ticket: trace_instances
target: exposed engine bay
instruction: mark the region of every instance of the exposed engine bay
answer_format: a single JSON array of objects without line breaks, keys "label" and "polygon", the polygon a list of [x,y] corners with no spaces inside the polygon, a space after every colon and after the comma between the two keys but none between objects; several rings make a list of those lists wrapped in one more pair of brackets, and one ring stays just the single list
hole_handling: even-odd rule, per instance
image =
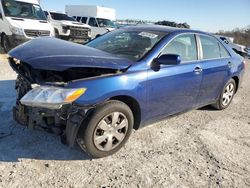
[{"label": "exposed engine bay", "polygon": [[21,76],[32,84],[47,84],[51,83],[57,85],[62,85],[68,82],[75,80],[89,78],[94,77],[111,74],[115,74],[120,72],[122,72],[114,69],[89,67],[72,68],[66,70],[60,71],[49,70],[33,69],[30,65],[23,62],[17,61],[16,62],[14,58],[9,58],[9,61],[12,68]]}]

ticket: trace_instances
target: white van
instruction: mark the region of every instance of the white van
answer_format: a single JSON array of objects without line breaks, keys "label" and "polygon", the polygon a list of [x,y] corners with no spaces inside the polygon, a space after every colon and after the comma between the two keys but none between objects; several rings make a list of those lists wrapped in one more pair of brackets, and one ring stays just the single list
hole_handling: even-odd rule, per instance
[{"label": "white van", "polygon": [[110,20],[108,19],[92,17],[88,17],[74,16],[75,19],[79,22],[84,24],[88,24],[91,28],[92,39],[93,39],[102,35],[108,32],[112,31],[116,29],[116,25]]},{"label": "white van", "polygon": [[46,17],[37,0],[0,0],[0,27],[1,45],[4,49],[7,52],[13,48],[27,41],[36,37],[45,36],[54,36],[54,30],[50,23],[47,21]]}]

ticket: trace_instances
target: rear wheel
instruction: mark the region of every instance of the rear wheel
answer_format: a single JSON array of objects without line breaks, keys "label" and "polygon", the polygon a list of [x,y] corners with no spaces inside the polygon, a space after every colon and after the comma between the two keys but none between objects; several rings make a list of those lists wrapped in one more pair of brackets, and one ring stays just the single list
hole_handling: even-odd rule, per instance
[{"label": "rear wheel", "polygon": [[235,94],[236,90],[236,84],[234,80],[232,79],[230,79],[226,84],[224,87],[219,99],[218,100],[215,104],[212,105],[215,109],[222,110],[227,108],[231,103]]},{"label": "rear wheel", "polygon": [[114,101],[114,100],[106,103],[98,107],[92,114],[86,126],[83,130],[79,131],[77,141],[80,147],[84,150],[90,155],[95,158],[99,158],[114,154],[116,152],[125,144],[129,137],[133,128],[134,119],[133,114],[130,108],[125,104],[119,101]]}]

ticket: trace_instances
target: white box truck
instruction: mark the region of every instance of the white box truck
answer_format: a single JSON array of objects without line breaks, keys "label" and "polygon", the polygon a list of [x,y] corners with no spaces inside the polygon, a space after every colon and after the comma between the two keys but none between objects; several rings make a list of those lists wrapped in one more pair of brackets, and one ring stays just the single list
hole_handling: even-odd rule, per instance
[{"label": "white box truck", "polygon": [[65,11],[68,15],[73,17],[79,22],[87,24],[91,26],[91,32],[92,38],[95,38],[101,35],[114,30],[117,26],[111,21],[116,19],[116,13],[115,9],[104,7],[97,6],[79,5],[66,5],[65,10]]},{"label": "white box truck", "polygon": [[46,17],[37,0],[0,0],[0,27],[1,45],[4,49],[6,53],[7,52],[14,47],[18,46],[20,44],[36,37],[45,36],[54,36],[54,30],[50,23],[48,22]]}]

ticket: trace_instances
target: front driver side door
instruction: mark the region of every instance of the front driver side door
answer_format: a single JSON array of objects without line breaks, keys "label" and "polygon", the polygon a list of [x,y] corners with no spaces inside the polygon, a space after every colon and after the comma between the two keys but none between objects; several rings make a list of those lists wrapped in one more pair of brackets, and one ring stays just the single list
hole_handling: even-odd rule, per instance
[{"label": "front driver side door", "polygon": [[161,55],[166,54],[179,54],[182,60],[180,65],[161,65],[160,70],[156,71],[151,69],[148,73],[148,87],[147,96],[148,106],[147,117],[146,119],[150,120],[154,120],[162,118],[169,115],[184,111],[191,108],[195,106],[201,83],[202,79],[202,68],[199,60],[198,59],[197,41],[196,40],[195,34],[182,34],[173,39],[162,51]]}]

